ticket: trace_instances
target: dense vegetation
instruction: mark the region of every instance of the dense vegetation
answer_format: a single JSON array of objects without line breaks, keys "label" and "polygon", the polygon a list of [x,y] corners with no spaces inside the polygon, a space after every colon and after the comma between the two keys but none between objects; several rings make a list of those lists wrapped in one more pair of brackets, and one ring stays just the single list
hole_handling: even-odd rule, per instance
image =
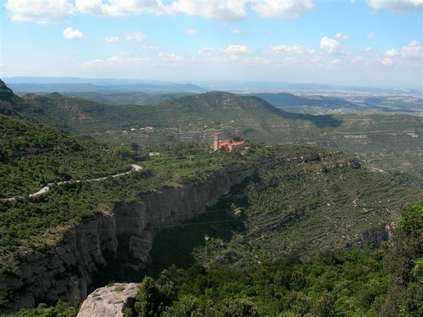
[{"label": "dense vegetation", "polygon": [[189,221],[181,227],[166,228],[157,235],[152,251],[153,259],[153,267],[159,270],[173,264],[177,264],[186,267],[195,263],[206,265],[217,263],[235,266],[245,266],[293,255],[311,255],[319,251],[367,243],[377,246],[387,235],[385,226],[397,221],[402,210],[412,202],[423,199],[423,195],[419,187],[401,185],[397,178],[377,172],[372,172],[361,166],[360,162],[338,152],[318,150],[310,147],[281,146],[271,148],[251,147],[247,157],[258,157],[257,172],[251,180],[236,188],[216,205],[209,209],[208,213]]},{"label": "dense vegetation", "polygon": [[73,92],[71,93],[65,94],[78,97],[94,101],[101,104],[121,106],[122,105],[137,105],[156,106],[166,101],[180,97],[188,95],[192,95],[192,93],[157,93],[135,92]]},{"label": "dense vegetation", "polygon": [[23,309],[16,313],[17,314],[0,315],[0,317],[6,317],[4,316],[11,317],[75,317],[78,311],[77,307],[72,306],[66,303],[60,301],[54,306],[50,307],[44,304],[40,304],[37,308],[33,309]]},{"label": "dense vegetation", "polygon": [[[65,133],[49,127],[42,123],[22,117],[21,113],[27,114],[25,107],[19,107],[26,104],[10,90],[0,82],[1,108],[5,110],[0,116],[0,198],[23,197],[14,202],[0,202],[0,270],[12,270],[15,256],[24,252],[50,246],[59,240],[62,233],[70,226],[78,223],[84,218],[113,208],[115,202],[139,199],[139,194],[166,185],[173,186],[190,180],[194,181],[222,167],[224,160],[221,154],[209,156],[207,148],[186,144],[150,148],[141,148],[135,144],[127,146],[111,147],[97,144],[91,140],[77,140]],[[128,171],[131,163],[140,163],[144,168],[143,172],[97,182],[72,183],[53,187],[47,195],[32,199],[25,199],[30,193],[34,193],[47,184],[71,180],[86,180]],[[161,153],[158,157],[149,158],[148,154],[152,150]],[[225,158],[229,163],[231,158]]]},{"label": "dense vegetation", "polygon": [[[116,145],[133,143],[142,144],[173,143],[177,141],[210,141],[210,134],[217,131],[229,136],[237,136],[271,144],[291,143],[300,144],[313,144],[335,148],[358,154],[373,166],[385,170],[394,170],[413,174],[423,180],[423,169],[420,163],[423,159],[422,117],[416,116],[386,113],[380,114],[364,113],[328,115],[312,115],[304,113],[293,113],[276,108],[258,97],[241,96],[220,92],[211,92],[203,94],[174,98],[163,97],[163,101],[157,105],[158,100],[150,101],[157,106],[145,105],[137,105],[135,101],[130,105],[111,106],[102,101],[94,102],[75,97],[68,97],[55,93],[43,96],[27,95],[17,104],[19,112],[24,116],[36,119],[79,135],[88,134],[103,142],[112,143]],[[309,98],[282,94],[278,95],[263,95],[270,101],[276,99],[285,104],[294,104],[311,103],[320,109],[322,105],[336,108],[338,104],[354,108],[357,112],[363,108],[370,109],[374,103],[378,107],[402,107],[402,98],[379,98],[368,100],[362,98],[353,103],[337,98],[315,97]],[[421,109],[421,100],[413,100],[408,101]],[[155,130],[144,130],[151,126]]]},{"label": "dense vegetation", "polygon": [[[263,316],[316,317],[345,316],[370,317],[377,316],[400,317],[418,317],[423,315],[423,203],[409,208],[400,221],[392,240],[381,249],[373,250],[365,249],[323,253],[310,259],[286,258],[243,268],[230,268],[223,266],[194,266],[188,269],[179,269],[172,267],[164,271],[155,279],[147,276],[141,283],[134,307],[126,310],[125,317],[146,317],[167,316],[178,317],[201,316],[220,317]],[[71,317],[75,316],[75,309],[60,302],[56,307],[49,308],[41,306],[35,310],[24,310],[13,316],[20,317]]]},{"label": "dense vegetation", "polygon": [[245,268],[228,268],[224,266],[212,266],[208,267],[196,266],[183,270],[173,267],[163,272],[156,280],[146,277],[140,286],[140,290],[133,310],[127,312],[127,316],[273,316],[392,316],[417,317],[423,315],[423,203],[410,208],[401,220],[393,240],[384,250],[357,250],[338,252],[328,252],[307,260],[301,260],[294,258],[253,265]]},{"label": "dense vegetation", "polygon": [[218,127],[230,125],[236,122],[234,126],[243,128],[250,127],[260,128],[260,126],[266,127],[279,123],[293,120],[294,125],[297,120],[301,126],[301,121],[308,122],[320,127],[336,127],[340,121],[330,116],[315,116],[290,113],[276,108],[256,97],[241,96],[220,92],[208,93],[171,99],[165,97],[163,102],[156,106],[123,105],[119,106],[113,106],[101,104],[75,97],[68,97],[55,93],[43,96],[31,95],[24,96],[24,101],[31,106],[27,109],[37,108],[39,112],[25,112],[25,115],[42,120],[47,123],[78,133],[90,133],[112,129],[152,126],[162,128],[199,129],[205,126]]},{"label": "dense vegetation", "polygon": [[[34,200],[24,200],[13,203],[0,203],[0,247],[1,269],[10,269],[10,261],[19,253],[29,250],[42,248],[54,244],[64,231],[71,225],[79,223],[82,219],[104,211],[111,210],[116,202],[140,200],[140,193],[151,191],[163,186],[174,186],[190,181],[197,181],[202,179],[231,161],[231,156],[223,154],[211,155],[203,148],[183,144],[160,148],[160,156],[137,162],[143,165],[145,171],[138,173],[134,173],[125,177],[111,178],[101,182],[79,183],[53,187],[49,194]],[[119,149],[128,157],[128,161],[139,158],[145,158],[144,152],[131,149]]]},{"label": "dense vegetation", "polygon": [[[256,167],[256,174],[210,209],[209,213],[177,228],[166,228],[157,236],[152,253],[155,279],[145,278],[133,310],[126,312],[128,316],[336,316],[376,316],[380,311],[386,316],[422,316],[423,257],[422,253],[423,205],[416,205],[398,222],[402,209],[411,202],[421,199],[421,192],[408,177],[369,171],[357,160],[338,152],[306,146],[259,146],[249,143],[246,149],[229,153],[209,153],[206,147],[191,144],[145,147],[120,139],[117,147],[101,146],[90,140],[79,140],[45,125],[49,123],[79,133],[92,132],[111,128],[137,130],[148,125],[184,133],[194,130],[207,132],[218,130],[231,135],[241,135],[273,143],[312,141],[328,145],[337,145],[338,135],[344,139],[342,144],[357,152],[376,153],[381,146],[384,153],[399,151],[406,159],[415,160],[421,153],[410,149],[419,145],[422,126],[420,118],[408,116],[344,116],[342,120],[329,116],[318,117],[289,113],[274,108],[260,99],[223,93],[210,93],[167,101],[155,107],[129,106],[102,106],[76,98],[67,98],[57,94],[41,97],[28,95],[23,101],[0,82],[0,198],[28,194],[51,182],[101,177],[128,170],[129,163],[137,163],[144,167],[143,172],[97,182],[82,182],[53,187],[47,196],[0,203],[0,271],[14,273],[17,258],[35,250],[45,250],[56,244],[70,227],[95,214],[112,211],[116,203],[139,201],[144,193],[166,186],[178,186],[186,182],[202,181],[215,171],[234,162]],[[18,313],[18,317],[47,316],[75,316],[75,308],[59,302],[56,307],[43,307]],[[374,248],[387,236],[386,226],[399,222],[395,237],[384,250],[367,250],[339,251],[368,243]],[[378,163],[393,167],[396,158],[390,155]],[[0,290],[0,307],[8,300],[7,290]],[[317,254],[330,248],[338,251]],[[363,138],[360,131],[369,131]],[[389,137],[380,142],[387,132]]]},{"label": "dense vegetation", "polygon": [[108,175],[128,170],[129,163],[119,155],[119,149],[114,150],[105,146],[100,146],[91,141],[77,141],[68,135],[46,126],[17,117],[0,115],[0,171],[0,199],[18,195],[27,195],[38,190],[47,183],[75,179],[85,179]]}]

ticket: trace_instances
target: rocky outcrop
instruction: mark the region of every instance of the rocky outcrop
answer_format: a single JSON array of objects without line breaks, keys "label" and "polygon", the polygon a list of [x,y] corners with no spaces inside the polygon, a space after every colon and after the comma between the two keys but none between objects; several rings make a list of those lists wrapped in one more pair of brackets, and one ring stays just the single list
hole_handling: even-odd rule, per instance
[{"label": "rocky outcrop", "polygon": [[78,302],[86,297],[89,291],[99,286],[111,277],[116,280],[120,277],[126,280],[142,274],[150,260],[149,253],[152,247],[154,236],[162,227],[179,224],[206,211],[206,207],[215,203],[221,196],[230,191],[231,187],[240,183],[253,174],[254,168],[242,165],[231,165],[211,175],[205,181],[189,183],[176,187],[164,187],[158,190],[141,195],[139,201],[132,203],[120,203],[110,212],[98,214],[75,226],[66,232],[61,243],[46,252],[34,253],[21,260],[15,273],[1,273],[0,278],[0,290],[6,290],[14,305],[7,308],[12,310],[24,307],[31,307],[41,302],[53,302],[60,298],[69,301]]},{"label": "rocky outcrop", "polygon": [[4,82],[0,79],[0,97],[1,99],[5,99],[13,97],[14,95],[13,91],[9,88],[8,88]]},{"label": "rocky outcrop", "polygon": [[380,247],[383,242],[391,239],[393,234],[392,224],[378,224],[362,232],[360,236],[356,239],[352,241],[347,244],[347,248],[350,248],[360,246],[365,246],[369,247],[374,248]]},{"label": "rocky outcrop", "polygon": [[96,290],[88,296],[81,306],[77,317],[123,317],[123,312],[125,308],[133,306],[138,290],[138,284],[132,283],[116,283]]}]

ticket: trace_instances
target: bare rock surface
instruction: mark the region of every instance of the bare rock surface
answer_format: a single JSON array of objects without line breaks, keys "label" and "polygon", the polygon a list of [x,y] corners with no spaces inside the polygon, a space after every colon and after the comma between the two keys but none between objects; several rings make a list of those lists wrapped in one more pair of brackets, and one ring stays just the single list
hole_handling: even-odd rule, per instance
[{"label": "bare rock surface", "polygon": [[97,289],[92,293],[91,293],[83,303],[77,316],[78,317],[123,317],[123,310],[127,307],[133,305],[138,289],[138,284],[134,283],[118,283]]}]

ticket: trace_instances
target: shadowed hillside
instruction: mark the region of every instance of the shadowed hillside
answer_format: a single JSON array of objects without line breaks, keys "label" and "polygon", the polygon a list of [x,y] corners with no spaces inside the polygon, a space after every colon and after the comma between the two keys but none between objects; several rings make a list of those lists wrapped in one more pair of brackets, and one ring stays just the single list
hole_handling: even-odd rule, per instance
[{"label": "shadowed hillside", "polygon": [[276,107],[289,107],[306,106],[313,107],[336,108],[353,108],[357,109],[358,105],[341,98],[320,96],[308,97],[297,96],[293,94],[287,93],[263,93],[254,95],[268,102]]}]

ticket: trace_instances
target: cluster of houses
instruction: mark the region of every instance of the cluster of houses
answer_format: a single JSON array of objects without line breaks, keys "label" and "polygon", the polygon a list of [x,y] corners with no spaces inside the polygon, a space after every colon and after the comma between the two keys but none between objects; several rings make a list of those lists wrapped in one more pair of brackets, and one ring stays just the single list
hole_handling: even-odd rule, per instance
[{"label": "cluster of houses", "polygon": [[222,151],[226,151],[230,152],[232,151],[234,147],[239,146],[244,144],[246,142],[243,140],[236,140],[228,139],[224,140],[220,139],[219,134],[215,134],[214,136],[214,140],[212,146],[212,150],[213,152]]}]

